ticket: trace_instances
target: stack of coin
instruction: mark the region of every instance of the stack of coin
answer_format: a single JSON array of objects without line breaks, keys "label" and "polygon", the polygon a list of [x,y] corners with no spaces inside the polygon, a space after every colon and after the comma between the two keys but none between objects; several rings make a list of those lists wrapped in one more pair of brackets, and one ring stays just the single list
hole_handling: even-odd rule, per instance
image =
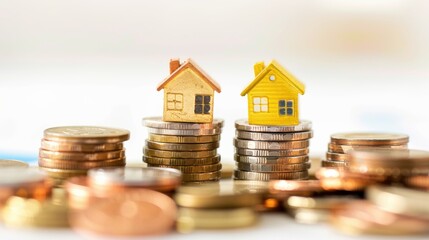
[{"label": "stack of coin", "polygon": [[237,169],[234,172],[234,178],[241,180],[250,180],[267,181],[275,179],[287,179],[291,180],[298,179],[307,179],[309,175],[308,170],[310,168],[309,153],[309,139],[312,137],[311,122],[307,121],[301,121],[299,125],[293,126],[278,126],[256,125],[250,125],[247,120],[239,120],[235,122],[236,132],[236,136],[234,143],[236,153],[234,157]]},{"label": "stack of coin", "polygon": [[223,229],[247,227],[253,225],[257,222],[258,218],[256,207],[263,204],[263,194],[246,191],[237,191],[235,184],[231,181],[221,181],[217,183],[200,184],[195,186],[183,186],[179,188],[175,197],[176,202],[179,207],[177,223],[177,230],[184,233],[192,231],[196,229]]},{"label": "stack of coin", "polygon": [[143,150],[143,161],[147,163],[149,167],[166,167],[178,169],[183,173],[181,181],[188,182],[218,181],[221,176],[221,172],[220,155],[216,152],[219,146],[220,136],[223,125],[223,120],[216,119],[211,123],[192,123],[164,122],[161,117],[149,117],[143,119],[143,125],[147,127],[149,134]]},{"label": "stack of coin", "polygon": [[85,175],[88,169],[104,167],[125,166],[126,162],[125,157],[125,150],[123,147],[123,142],[129,139],[130,134],[127,130],[103,127],[83,126],[65,126],[46,129],[41,143],[41,147],[39,153],[39,167],[46,171],[51,178],[61,181],[73,176]]},{"label": "stack of coin", "polygon": [[328,151],[326,154],[326,160],[322,160],[322,167],[337,167],[342,168],[346,167],[347,163],[346,164],[347,157],[346,153],[350,150],[356,150],[366,148],[376,148],[399,149],[406,149],[409,139],[408,135],[400,134],[378,133],[366,133],[339,133],[331,135],[331,141],[328,145]]}]

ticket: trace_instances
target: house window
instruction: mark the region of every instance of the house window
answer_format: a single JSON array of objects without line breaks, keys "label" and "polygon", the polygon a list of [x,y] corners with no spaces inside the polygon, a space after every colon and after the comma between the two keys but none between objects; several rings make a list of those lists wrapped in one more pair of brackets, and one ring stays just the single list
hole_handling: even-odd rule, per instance
[{"label": "house window", "polygon": [[183,109],[183,94],[173,93],[167,93],[167,110],[177,110],[179,111]]},{"label": "house window", "polygon": [[196,95],[195,98],[195,106],[194,113],[197,114],[210,114],[211,106],[211,96],[209,95]]},{"label": "house window", "polygon": [[279,100],[279,115],[282,116],[293,116],[294,114],[294,104],[293,100]]},{"label": "house window", "polygon": [[253,112],[257,113],[262,112],[268,112],[268,98],[266,97],[253,97]]}]

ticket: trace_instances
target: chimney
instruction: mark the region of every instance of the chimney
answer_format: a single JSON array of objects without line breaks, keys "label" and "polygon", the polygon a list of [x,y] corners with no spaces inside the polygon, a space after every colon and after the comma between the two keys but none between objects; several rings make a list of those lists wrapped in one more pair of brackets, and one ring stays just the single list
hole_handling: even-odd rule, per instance
[{"label": "chimney", "polygon": [[254,69],[255,77],[265,68],[264,62],[258,62],[254,65]]},{"label": "chimney", "polygon": [[170,74],[171,74],[179,68],[181,64],[180,63],[180,59],[178,58],[174,59],[170,59]]}]

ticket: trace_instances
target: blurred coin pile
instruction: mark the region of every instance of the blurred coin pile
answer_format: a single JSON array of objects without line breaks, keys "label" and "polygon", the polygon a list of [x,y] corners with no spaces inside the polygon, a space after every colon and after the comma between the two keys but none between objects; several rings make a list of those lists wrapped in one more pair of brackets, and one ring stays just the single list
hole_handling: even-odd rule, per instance
[{"label": "blurred coin pile", "polygon": [[166,167],[178,169],[183,173],[182,178],[183,182],[193,182],[216,181],[221,178],[221,170],[222,166],[220,162],[221,158],[217,151],[219,146],[220,136],[223,125],[223,120],[216,119],[211,123],[192,123],[164,122],[161,117],[151,117],[143,119],[143,125],[147,127],[149,133],[143,151],[143,161],[147,163],[149,167]]},{"label": "blurred coin pile", "polygon": [[183,233],[190,232],[197,229],[224,229],[239,228],[254,225],[258,219],[258,214],[255,208],[263,203],[262,194],[248,191],[237,191],[233,181],[222,181],[217,183],[210,183],[204,184],[183,186],[179,188],[175,197],[176,202],[179,208],[177,223],[177,230]]},{"label": "blurred coin pile", "polygon": [[79,176],[68,179],[65,185],[68,193],[69,205],[71,209],[70,222],[72,228],[80,232],[88,232],[94,234],[113,236],[130,236],[160,234],[171,231],[175,222],[177,209],[175,203],[171,197],[177,188],[181,183],[181,172],[175,169],[161,168],[107,168],[103,169],[93,169],[88,172],[88,176]]},{"label": "blurred coin pile", "polygon": [[401,134],[377,133],[339,133],[331,135],[331,141],[328,145],[328,150],[326,154],[326,159],[322,161],[322,167],[337,167],[344,168],[347,164],[347,157],[346,153],[350,150],[356,150],[364,148],[375,148],[398,149],[406,149],[408,144],[409,138],[407,135]]},{"label": "blurred coin pile", "polygon": [[125,150],[123,147],[123,142],[129,139],[130,134],[127,130],[103,127],[89,126],[67,126],[63,127],[55,127],[44,130],[44,137],[41,142],[41,147],[39,151],[39,167],[47,172],[51,178],[59,182],[73,176],[85,175],[88,169],[95,168],[106,167],[125,166],[126,162],[125,155]]},{"label": "blurred coin pile", "polygon": [[277,126],[251,125],[245,120],[239,120],[235,122],[236,132],[236,137],[234,138],[236,169],[234,172],[234,178],[240,180],[247,180],[268,181],[274,179],[304,179],[308,178],[308,169],[310,168],[309,153],[309,140],[313,134],[311,128],[311,122],[307,121],[301,121],[299,125],[293,126]]}]

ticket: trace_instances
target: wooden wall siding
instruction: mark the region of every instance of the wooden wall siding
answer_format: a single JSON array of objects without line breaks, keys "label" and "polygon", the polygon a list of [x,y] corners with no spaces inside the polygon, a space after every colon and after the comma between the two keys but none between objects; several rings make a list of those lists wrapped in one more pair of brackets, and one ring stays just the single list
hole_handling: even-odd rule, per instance
[{"label": "wooden wall siding", "polygon": [[[214,96],[214,91],[208,83],[207,83],[191,70],[190,69],[186,69],[178,75],[167,84],[164,89],[164,112],[163,119],[164,121],[181,122],[197,122],[199,123],[212,122],[213,118]],[[210,114],[204,115],[194,113],[195,96],[196,94],[209,95],[211,96],[211,110]],[[183,93],[183,111],[175,111],[167,110],[167,93]]]},{"label": "wooden wall siding", "polygon": [[[248,93],[248,108],[249,122],[250,124],[271,125],[295,125],[299,124],[298,97],[298,90],[288,81],[279,77],[281,76],[277,70],[273,69],[267,73],[265,77],[252,89]],[[279,114],[278,101],[282,99],[293,100],[294,102],[294,116],[280,116]],[[253,113],[253,97],[268,97],[268,113]],[[276,80],[272,81],[268,79],[273,73],[276,77]]]}]

